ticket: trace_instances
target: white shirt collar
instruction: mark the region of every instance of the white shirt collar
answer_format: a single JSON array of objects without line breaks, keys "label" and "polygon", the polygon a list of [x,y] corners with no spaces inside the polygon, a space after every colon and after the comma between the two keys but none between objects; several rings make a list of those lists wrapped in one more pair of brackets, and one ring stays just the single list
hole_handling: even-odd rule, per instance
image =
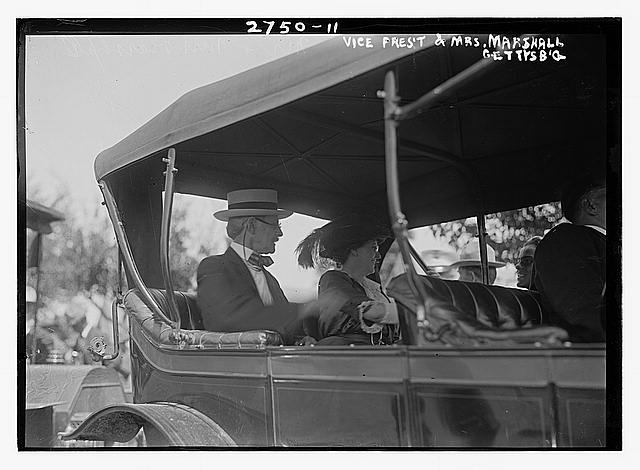
[{"label": "white shirt collar", "polygon": [[273,305],[273,298],[268,286],[265,273],[264,271],[250,264],[247,260],[254,252],[253,250],[233,241],[230,246],[239,256],[243,260],[249,271],[253,279],[260,297],[264,305]]},{"label": "white shirt collar", "polygon": [[586,225],[584,226],[589,227],[597,231],[605,236],[606,236],[606,229],[595,225]]},{"label": "white shirt collar", "polygon": [[238,243],[234,241],[232,241],[230,246],[239,256],[246,263],[249,258],[254,252],[253,250]]}]

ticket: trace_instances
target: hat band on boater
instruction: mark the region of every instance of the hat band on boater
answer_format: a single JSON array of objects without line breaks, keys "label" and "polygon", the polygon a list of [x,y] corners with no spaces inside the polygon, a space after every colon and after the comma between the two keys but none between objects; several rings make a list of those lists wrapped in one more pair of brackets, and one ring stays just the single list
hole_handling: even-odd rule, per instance
[{"label": "hat band on boater", "polygon": [[277,203],[265,202],[242,202],[238,203],[228,203],[228,210],[239,209],[256,209],[277,210],[278,208]]},{"label": "hat band on boater", "polygon": [[293,212],[289,210],[279,209],[277,199],[277,191],[269,189],[246,189],[242,190],[231,191],[227,195],[227,209],[215,212],[214,217],[222,221],[227,221],[231,218],[236,217],[246,217],[275,216],[279,219],[289,217]]}]

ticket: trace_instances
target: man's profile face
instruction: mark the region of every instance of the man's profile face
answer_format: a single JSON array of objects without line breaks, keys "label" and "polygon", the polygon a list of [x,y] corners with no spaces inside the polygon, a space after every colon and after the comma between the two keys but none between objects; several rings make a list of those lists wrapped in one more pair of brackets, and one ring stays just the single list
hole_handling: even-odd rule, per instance
[{"label": "man's profile face", "polygon": [[536,245],[530,244],[525,244],[521,249],[518,255],[518,260],[515,266],[516,270],[517,281],[516,286],[524,288],[529,288],[531,284],[531,277],[534,257],[536,249]]},{"label": "man's profile face", "polygon": [[257,253],[262,254],[270,254],[275,252],[275,244],[283,234],[277,216],[261,216],[252,218],[252,225],[250,231],[250,240],[251,244],[250,248]]},{"label": "man's profile face", "polygon": [[602,227],[606,229],[606,187],[607,186],[593,190],[589,195],[591,200],[597,211],[597,217]]}]

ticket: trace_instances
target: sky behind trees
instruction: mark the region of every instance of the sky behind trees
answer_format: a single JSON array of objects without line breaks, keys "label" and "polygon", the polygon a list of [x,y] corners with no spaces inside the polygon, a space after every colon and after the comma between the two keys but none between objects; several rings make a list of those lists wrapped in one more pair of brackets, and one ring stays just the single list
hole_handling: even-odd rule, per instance
[{"label": "sky behind trees", "polygon": [[101,36],[29,36],[26,41],[25,102],[26,127],[27,195],[30,183],[43,187],[68,186],[79,211],[87,211],[101,199],[93,172],[93,161],[99,152],[113,145],[135,130],[186,92],[203,85],[211,83],[326,40],[330,36],[164,36]]}]

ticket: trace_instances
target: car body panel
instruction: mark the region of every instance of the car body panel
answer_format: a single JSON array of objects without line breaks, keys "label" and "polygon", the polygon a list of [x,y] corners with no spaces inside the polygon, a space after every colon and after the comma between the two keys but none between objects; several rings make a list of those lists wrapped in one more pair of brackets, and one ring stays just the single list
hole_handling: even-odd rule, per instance
[{"label": "car body panel", "polygon": [[259,351],[186,351],[162,349],[136,339],[134,334],[135,402],[173,401],[189,405],[203,412],[219,424],[240,445],[263,446],[399,447],[408,445],[430,447],[509,447],[598,446],[605,442],[604,415],[605,354],[602,346],[554,348],[503,348],[434,349],[405,346],[379,347],[272,347]]}]

